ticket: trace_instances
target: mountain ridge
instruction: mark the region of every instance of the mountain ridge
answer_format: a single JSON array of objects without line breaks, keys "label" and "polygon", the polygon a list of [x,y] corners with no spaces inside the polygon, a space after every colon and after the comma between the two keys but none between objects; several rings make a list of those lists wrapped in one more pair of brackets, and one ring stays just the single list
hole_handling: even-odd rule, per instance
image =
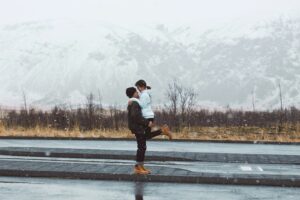
[{"label": "mountain ridge", "polygon": [[193,87],[198,94],[198,104],[204,106],[227,106],[250,109],[252,105],[252,99],[254,95],[256,107],[271,109],[279,106],[279,95],[278,82],[282,87],[284,106],[300,105],[300,89],[299,85],[300,69],[300,19],[289,20],[277,19],[265,24],[243,28],[235,32],[231,29],[208,30],[204,32],[199,32],[190,27],[169,27],[163,24],[151,26],[139,27],[135,29],[125,28],[91,21],[87,22],[57,21],[35,22],[0,27],[0,47],[1,51],[0,60],[0,96],[0,104],[9,105],[22,104],[22,92],[24,91],[31,105],[48,106],[59,104],[83,104],[86,100],[86,96],[91,92],[97,94],[100,90],[104,105],[125,105],[126,99],[124,91],[127,86],[133,85],[136,80],[143,78],[153,86],[154,104],[159,105],[166,100],[165,94],[169,83],[175,78],[187,87]]}]

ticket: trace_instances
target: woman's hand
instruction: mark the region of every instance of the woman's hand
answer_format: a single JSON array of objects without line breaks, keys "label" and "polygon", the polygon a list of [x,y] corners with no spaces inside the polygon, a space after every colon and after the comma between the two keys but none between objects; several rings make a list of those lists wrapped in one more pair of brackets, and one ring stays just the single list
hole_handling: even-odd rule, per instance
[{"label": "woman's hand", "polygon": [[148,125],[149,128],[150,126],[150,128],[154,126],[154,124],[151,120]]}]

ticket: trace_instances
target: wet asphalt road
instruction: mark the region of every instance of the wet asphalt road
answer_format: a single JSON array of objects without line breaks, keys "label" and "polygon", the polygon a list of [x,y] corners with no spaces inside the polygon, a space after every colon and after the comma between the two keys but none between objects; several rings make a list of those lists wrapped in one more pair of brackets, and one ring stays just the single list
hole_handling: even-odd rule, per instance
[{"label": "wet asphalt road", "polygon": [[[147,150],[152,151],[163,151],[186,152],[192,152],[215,153],[230,153],[253,154],[267,154],[290,155],[300,155],[300,145],[287,145],[265,144],[243,144],[221,143],[214,143],[192,142],[180,142],[158,141],[147,141]],[[136,141],[88,141],[66,140],[22,140],[0,139],[0,147],[26,147],[59,148],[67,148],[90,149],[95,149],[118,150],[136,150]]]},{"label": "wet asphalt road", "polygon": [[139,183],[127,182],[105,181],[70,180],[51,179],[31,178],[12,178],[0,177],[0,200],[14,200],[18,199],[27,200],[70,200],[68,199],[77,200],[97,200],[101,199],[106,200],[166,200],[164,199],[181,200],[185,199],[192,200],[252,200],[256,199],[271,200],[299,200],[300,191],[299,188],[262,187],[248,186],[235,186],[215,185],[181,184],[157,183]]},{"label": "wet asphalt road", "polygon": [[[189,199],[214,200],[218,199],[227,200],[251,200],[255,199],[274,200],[284,199],[287,200],[298,200],[300,195],[300,188],[294,188],[255,186],[219,185],[191,184],[153,183],[141,183],[109,181],[72,180],[56,179],[30,178],[0,177],[0,199],[7,200],[16,200],[14,199],[31,200],[39,199],[48,200],[53,199],[58,200],[79,199],[100,199],[115,200],[119,199],[126,200],[156,200],[169,199],[176,200]],[[149,141],[147,150],[155,151],[193,152],[210,153],[226,153],[259,154],[296,155],[300,155],[300,145],[281,145],[212,143],[190,142],[177,142]],[[281,174],[300,175],[300,170],[299,165],[284,165],[235,163],[177,162],[156,162],[152,161],[147,163],[148,167],[155,166],[163,166],[174,167],[197,172],[216,172],[220,170],[227,173],[254,173]],[[78,141],[56,140],[18,140],[0,139],[0,147],[27,147],[60,148],[95,149],[118,150],[136,150],[136,143],[133,141]],[[104,163],[120,165],[133,165],[135,161],[127,160],[109,160],[89,159],[55,158],[25,157],[17,156],[0,156],[0,160],[12,160],[16,161],[29,160],[33,162],[41,162],[46,161],[68,163]]]}]

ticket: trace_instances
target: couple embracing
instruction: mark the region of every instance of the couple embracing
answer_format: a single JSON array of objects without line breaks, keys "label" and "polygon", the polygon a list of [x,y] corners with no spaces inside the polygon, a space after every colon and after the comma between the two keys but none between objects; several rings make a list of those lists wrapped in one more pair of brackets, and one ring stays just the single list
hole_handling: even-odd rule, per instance
[{"label": "couple embracing", "polygon": [[172,139],[172,135],[170,130],[167,125],[163,125],[162,127],[158,127],[154,125],[154,113],[151,107],[151,95],[149,94],[150,86],[148,86],[144,80],[140,80],[136,82],[135,87],[130,87],[126,89],[126,94],[129,98],[128,105],[128,124],[129,128],[136,138],[138,148],[136,155],[136,163],[134,169],[134,173],[139,174],[148,174],[152,172],[144,167],[144,161],[146,149],[146,141],[154,137],[161,135],[166,135],[170,139]]}]

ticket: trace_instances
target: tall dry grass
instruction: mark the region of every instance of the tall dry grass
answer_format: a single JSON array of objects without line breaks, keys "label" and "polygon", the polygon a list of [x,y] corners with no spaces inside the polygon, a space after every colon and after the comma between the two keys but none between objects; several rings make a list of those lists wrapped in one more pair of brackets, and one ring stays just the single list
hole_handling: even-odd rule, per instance
[{"label": "tall dry grass", "polygon": [[178,134],[178,138],[192,139],[205,140],[219,140],[242,141],[260,141],[281,142],[300,142],[300,131],[284,131],[280,132],[275,128],[248,127],[199,127],[193,130],[184,130]]},{"label": "tall dry grass", "polygon": [[[293,131],[284,131],[279,134],[277,128],[273,128],[245,127],[200,127],[189,129],[185,127],[182,131],[173,133],[174,139],[181,140],[219,140],[242,141],[259,141],[282,142],[300,142],[300,125]],[[43,137],[52,138],[88,138],[92,139],[99,138],[134,138],[134,135],[126,128],[120,129],[119,131],[111,130],[102,130],[80,131],[78,127],[73,130],[59,130],[51,128],[42,128],[38,127],[27,129],[19,127],[20,128],[6,129],[0,122],[0,137],[28,137],[45,138]],[[161,139],[166,138],[165,136],[160,136],[156,139]]]}]

